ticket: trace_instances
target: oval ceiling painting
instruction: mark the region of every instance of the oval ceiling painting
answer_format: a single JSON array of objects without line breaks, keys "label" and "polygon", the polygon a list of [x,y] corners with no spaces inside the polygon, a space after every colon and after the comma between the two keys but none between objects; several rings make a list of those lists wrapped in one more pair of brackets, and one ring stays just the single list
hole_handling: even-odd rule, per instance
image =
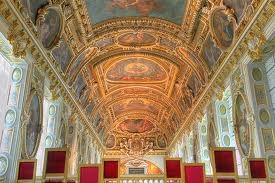
[{"label": "oval ceiling painting", "polygon": [[37,25],[39,36],[40,41],[41,39],[42,44],[46,49],[50,49],[58,43],[62,29],[62,17],[60,11],[55,7],[47,7],[44,11],[40,11],[40,13],[37,20]]},{"label": "oval ceiling painting", "polygon": [[167,74],[162,66],[149,59],[138,57],[132,57],[134,58],[130,58],[124,59],[112,65],[108,70],[106,75],[108,81],[113,82],[137,83],[163,82],[167,78]]},{"label": "oval ceiling painting", "polygon": [[124,131],[131,133],[143,133],[151,131],[154,127],[154,125],[150,122],[148,120],[142,119],[128,119],[118,125],[118,129],[121,131],[126,132]]},{"label": "oval ceiling painting", "polygon": [[234,15],[229,13],[225,10],[221,8],[217,8],[212,12],[210,20],[210,26],[212,34],[218,46],[222,49],[226,49],[232,45],[234,38],[234,23],[235,21],[233,17],[234,17]]},{"label": "oval ceiling painting", "polygon": [[180,25],[182,22],[184,14],[187,4],[188,0],[85,0],[88,13],[90,17],[92,24],[99,23],[106,20],[114,18],[129,17],[151,17],[163,19],[174,23]]},{"label": "oval ceiling painting", "polygon": [[148,46],[154,44],[156,41],[155,37],[147,33],[140,32],[136,32],[134,33],[127,33],[122,35],[118,37],[118,40],[119,44],[126,46]]}]

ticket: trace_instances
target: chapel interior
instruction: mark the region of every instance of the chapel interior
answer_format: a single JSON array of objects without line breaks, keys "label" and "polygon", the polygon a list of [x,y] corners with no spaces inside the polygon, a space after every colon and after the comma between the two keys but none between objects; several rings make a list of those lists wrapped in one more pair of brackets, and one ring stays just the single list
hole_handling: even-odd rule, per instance
[{"label": "chapel interior", "polygon": [[275,10],[275,0],[0,0],[0,183],[32,182],[41,183],[55,182],[68,183],[225,183],[275,182]]}]

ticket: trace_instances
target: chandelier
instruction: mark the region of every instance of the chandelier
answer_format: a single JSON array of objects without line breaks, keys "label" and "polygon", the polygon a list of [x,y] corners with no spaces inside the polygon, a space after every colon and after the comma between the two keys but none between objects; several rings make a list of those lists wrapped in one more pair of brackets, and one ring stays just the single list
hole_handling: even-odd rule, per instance
[{"label": "chandelier", "polygon": [[128,138],[123,138],[120,143],[120,151],[128,155],[128,156],[135,157],[139,157],[144,155],[149,152],[152,152],[153,150],[153,143],[150,139],[146,138],[147,139],[142,138],[138,135],[136,135],[131,138],[127,139]]}]

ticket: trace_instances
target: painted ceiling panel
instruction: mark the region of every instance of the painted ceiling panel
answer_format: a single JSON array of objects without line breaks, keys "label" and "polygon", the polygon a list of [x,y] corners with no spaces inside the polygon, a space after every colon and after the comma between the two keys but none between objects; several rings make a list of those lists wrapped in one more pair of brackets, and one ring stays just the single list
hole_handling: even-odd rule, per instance
[{"label": "painted ceiling panel", "polygon": [[133,58],[129,58],[121,60],[118,62],[112,65],[107,71],[106,75],[106,79],[111,82],[133,83],[146,83],[159,82],[163,81],[167,79],[167,75],[163,67],[151,60],[145,58],[139,57],[135,57]]},{"label": "painted ceiling panel", "polygon": [[134,133],[143,133],[151,131],[154,127],[153,123],[145,119],[128,119],[118,125],[117,129],[123,132]]},{"label": "painted ceiling panel", "polygon": [[157,115],[158,111],[159,111],[158,107],[154,105],[151,101],[146,100],[142,100],[130,99],[130,100],[118,103],[113,106],[113,109],[115,116],[118,116],[126,112],[133,111],[147,111]]},{"label": "painted ceiling panel", "polygon": [[89,15],[92,22],[94,24],[110,19],[114,18],[127,17],[132,17],[145,16],[158,18],[166,20],[177,24],[181,24],[183,19],[185,9],[187,4],[187,0],[86,0],[86,3]]}]

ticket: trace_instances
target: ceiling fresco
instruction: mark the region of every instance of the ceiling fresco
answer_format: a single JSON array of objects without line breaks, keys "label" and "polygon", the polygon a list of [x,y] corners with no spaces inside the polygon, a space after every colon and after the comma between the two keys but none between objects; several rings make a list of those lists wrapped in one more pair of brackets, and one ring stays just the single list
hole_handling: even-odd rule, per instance
[{"label": "ceiling fresco", "polygon": [[192,110],[216,70],[220,65],[248,23],[258,4],[253,0],[225,0],[221,1],[195,0],[74,0],[70,1],[62,0],[37,1],[27,0],[20,0],[17,5],[24,19],[44,50],[51,58],[54,66],[71,91],[80,107],[86,115],[98,136],[108,150],[116,152],[123,146],[132,139],[142,139],[152,145],[154,150],[163,150],[167,148],[180,128],[190,126],[185,120]]},{"label": "ceiling fresco", "polygon": [[158,64],[151,60],[145,58],[139,57],[135,57],[133,58],[128,58],[120,61],[114,64],[109,68],[107,69],[106,78],[109,82],[116,82],[135,83],[144,83],[161,82],[167,79],[167,75],[164,69]]},{"label": "ceiling fresco", "polygon": [[155,37],[150,34],[142,32],[130,32],[125,34],[124,34],[120,36],[117,38],[117,42],[122,45],[129,46],[149,46],[155,44],[157,40]]},{"label": "ceiling fresco", "polygon": [[115,116],[118,116],[126,112],[133,111],[148,111],[156,115],[158,114],[159,110],[159,108],[157,108],[156,103],[155,105],[152,101],[137,99],[128,99],[130,100],[126,100],[113,105],[113,111]]},{"label": "ceiling fresco", "polygon": [[113,58],[108,59],[103,62],[101,62],[94,66],[93,64],[87,64],[90,70],[90,72],[98,78],[98,82],[101,87],[104,91],[103,95],[107,95],[119,89],[126,87],[132,86],[139,85],[140,88],[148,87],[158,89],[156,90],[161,90],[164,94],[169,95],[169,92],[172,90],[176,75],[178,74],[179,70],[178,66],[163,59],[155,56],[151,56],[144,54],[130,54],[126,56],[117,56]]},{"label": "ceiling fresco", "polygon": [[160,18],[173,22],[177,24],[181,24],[183,18],[185,7],[186,9],[187,0],[86,0],[87,9],[92,22],[96,24],[105,20],[122,17],[127,17],[146,16]]},{"label": "ceiling fresco", "polygon": [[153,123],[147,120],[143,119],[128,119],[118,125],[117,129],[123,132],[136,133],[143,133],[147,132],[152,131],[154,127]]}]

